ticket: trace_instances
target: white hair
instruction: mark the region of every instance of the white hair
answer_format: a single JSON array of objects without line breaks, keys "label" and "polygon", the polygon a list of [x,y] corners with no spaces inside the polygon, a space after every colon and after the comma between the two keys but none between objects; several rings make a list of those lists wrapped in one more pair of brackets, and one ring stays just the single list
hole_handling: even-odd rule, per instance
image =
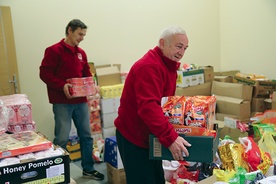
[{"label": "white hair", "polygon": [[[162,32],[160,36],[159,40],[162,39],[166,39],[171,36],[173,35],[180,34],[186,35],[185,29],[184,31],[181,27],[175,26],[171,26],[166,28],[162,31]],[[158,41],[158,46],[160,46],[159,43]]]}]

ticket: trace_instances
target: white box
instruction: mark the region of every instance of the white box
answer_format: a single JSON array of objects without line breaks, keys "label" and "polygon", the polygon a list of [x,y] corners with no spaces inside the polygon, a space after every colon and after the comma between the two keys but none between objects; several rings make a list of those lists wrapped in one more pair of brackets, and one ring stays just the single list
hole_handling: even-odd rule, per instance
[{"label": "white box", "polygon": [[184,71],[178,70],[177,73],[177,87],[186,87],[193,86],[201,84],[205,83],[204,82],[204,70],[202,69],[198,69],[196,70]]},{"label": "white box", "polygon": [[117,118],[118,114],[117,112],[112,112],[114,113],[108,113],[102,114],[102,127],[104,128],[113,127],[114,125],[114,120]]},{"label": "white box", "polygon": [[116,97],[118,98],[102,99],[101,100],[101,113],[104,114],[116,112],[118,112],[118,108],[120,104],[120,97]]}]

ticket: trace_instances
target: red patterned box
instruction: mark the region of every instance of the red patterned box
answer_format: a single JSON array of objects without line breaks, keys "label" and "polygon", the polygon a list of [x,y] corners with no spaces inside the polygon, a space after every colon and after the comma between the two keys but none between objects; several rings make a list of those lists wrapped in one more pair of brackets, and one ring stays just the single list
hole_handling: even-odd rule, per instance
[{"label": "red patterned box", "polygon": [[97,91],[95,86],[95,82],[93,78],[94,77],[84,77],[82,78],[73,78],[67,79],[67,82],[73,85],[74,86],[70,88],[70,92],[71,96],[76,97],[83,97],[95,94]]},{"label": "red patterned box", "polygon": [[33,122],[32,117],[32,106],[30,101],[27,95],[23,94],[16,94],[12,95],[0,96],[0,100],[2,100],[4,104],[9,110],[9,125],[14,125],[27,123],[31,124]]}]

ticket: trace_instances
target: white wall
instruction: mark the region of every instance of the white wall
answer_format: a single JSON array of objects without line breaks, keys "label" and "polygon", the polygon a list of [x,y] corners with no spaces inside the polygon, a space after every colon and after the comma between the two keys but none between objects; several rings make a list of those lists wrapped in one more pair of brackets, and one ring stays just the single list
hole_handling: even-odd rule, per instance
[{"label": "white wall", "polygon": [[109,63],[121,63],[124,71],[128,70],[132,64],[148,50],[157,44],[160,31],[168,25],[178,25],[186,29],[190,42],[189,47],[181,63],[194,63],[200,65],[213,65],[216,71],[232,69],[239,69],[246,72],[263,73],[269,70],[269,77],[276,77],[273,71],[275,57],[275,28],[276,0],[183,0],[142,0],[138,1],[120,0],[114,1],[80,0],[76,1],[70,0],[26,0],[22,1],[14,0],[0,0],[0,6],[11,6],[13,22],[18,65],[21,85],[21,92],[29,96],[33,106],[33,117],[37,125],[37,129],[52,139],[54,122],[51,107],[48,101],[45,84],[39,78],[39,68],[45,47],[57,42],[64,37],[66,24],[73,18],[79,18],[89,26],[86,38],[80,45],[87,53],[89,59],[97,65]]},{"label": "white wall", "polygon": [[[219,3],[215,0],[197,0],[196,2],[187,0],[174,0],[170,1],[162,0],[150,0],[132,1],[124,0],[112,1],[82,0],[75,1],[71,0],[61,0],[57,1],[53,0],[26,0],[22,1],[10,0],[1,0],[0,5],[11,7],[13,22],[18,65],[21,85],[21,93],[27,94],[30,98],[33,108],[33,118],[37,125],[37,129],[46,135],[49,139],[53,139],[53,130],[54,124],[51,106],[48,101],[45,84],[39,78],[39,67],[46,47],[57,42],[64,37],[65,27],[70,20],[74,18],[79,18],[89,26],[88,31],[84,41],[80,45],[87,53],[89,60],[94,62],[97,65],[109,63],[122,63],[122,70],[127,71],[133,63],[145,53],[149,49],[156,46],[161,30],[168,25],[178,25],[185,28],[190,40],[190,46],[182,62],[185,63],[195,63],[199,65],[212,65],[218,68],[220,67],[219,58],[219,20],[218,11]],[[212,43],[212,47],[206,47],[202,42]]]},{"label": "white wall", "polygon": [[261,75],[262,74],[272,79],[276,79],[276,71],[275,73],[276,65],[276,0],[221,0],[220,15],[221,53],[221,70],[235,69],[239,69],[241,72]]}]

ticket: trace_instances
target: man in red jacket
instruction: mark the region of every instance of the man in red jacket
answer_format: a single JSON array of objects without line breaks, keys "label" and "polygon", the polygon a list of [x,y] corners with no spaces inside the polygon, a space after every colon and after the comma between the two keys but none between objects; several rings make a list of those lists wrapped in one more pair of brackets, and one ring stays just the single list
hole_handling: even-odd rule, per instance
[{"label": "man in red jacket", "polygon": [[188,46],[188,39],[184,30],[179,27],[169,27],[163,31],[159,40],[158,46],[150,50],[132,66],[126,79],[120,102],[120,106],[118,110],[118,116],[115,120],[117,142],[120,154],[123,162],[126,175],[127,183],[132,184],[160,184],[165,183],[164,176],[164,172],[162,166],[162,160],[149,160],[149,134],[155,135],[164,146],[169,148],[175,160],[183,160],[183,153],[189,154],[185,146],[191,146],[188,142],[178,135],[163,113],[161,106],[161,98],[167,96],[172,96],[175,94],[177,74],[177,70],[180,65],[180,61],[184,54]]},{"label": "man in red jacket", "polygon": [[67,79],[72,78],[79,78],[92,76],[88,65],[86,53],[80,48],[78,46],[86,34],[87,27],[82,21],[75,19],[68,23],[65,30],[66,37],[59,42],[47,48],[46,49],[40,68],[40,79],[46,83],[49,101],[53,105],[53,109],[55,122],[55,137],[53,143],[60,146],[65,149],[69,139],[69,135],[71,128],[71,121],[73,120],[80,140],[81,156],[83,172],[83,177],[98,180],[103,180],[105,176],[94,169],[94,161],[92,157],[93,140],[91,136],[89,113],[87,101],[87,97],[80,97],[72,98],[69,91],[70,84],[66,82]]}]

